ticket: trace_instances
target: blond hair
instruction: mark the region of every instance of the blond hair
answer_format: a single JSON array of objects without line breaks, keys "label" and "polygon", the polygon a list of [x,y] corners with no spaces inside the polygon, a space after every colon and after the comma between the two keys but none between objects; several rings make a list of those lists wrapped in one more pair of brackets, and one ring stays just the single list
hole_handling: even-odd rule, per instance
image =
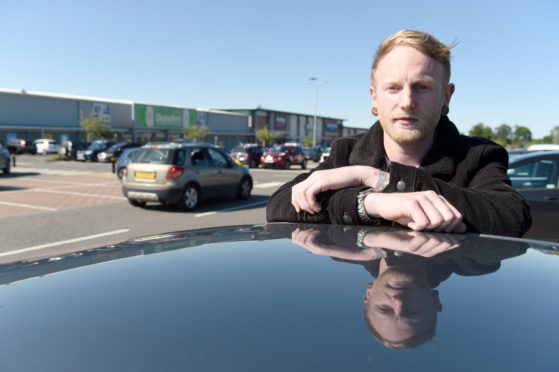
[{"label": "blond hair", "polygon": [[388,54],[391,50],[397,46],[409,46],[414,48],[424,54],[442,63],[445,74],[445,82],[447,85],[450,80],[451,70],[450,62],[451,54],[450,50],[458,43],[456,42],[446,45],[441,42],[430,34],[424,32],[412,30],[401,30],[385,39],[379,46],[376,52],[371,71],[371,85],[374,81],[374,73],[381,59]]}]

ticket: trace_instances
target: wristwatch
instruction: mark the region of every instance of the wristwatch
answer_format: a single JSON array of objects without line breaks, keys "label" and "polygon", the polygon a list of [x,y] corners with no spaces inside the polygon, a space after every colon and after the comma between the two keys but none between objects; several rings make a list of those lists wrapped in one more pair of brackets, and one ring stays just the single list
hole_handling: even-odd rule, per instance
[{"label": "wristwatch", "polygon": [[357,194],[357,208],[359,219],[363,222],[372,222],[373,220],[366,212],[364,204],[364,200],[366,196],[367,195],[372,192],[373,192],[373,188],[369,188],[362,191]]},{"label": "wristwatch", "polygon": [[380,225],[383,220],[379,217],[372,217],[367,214],[364,203],[365,196],[374,191],[373,187],[362,191],[357,194],[357,208],[358,216],[361,222],[366,222],[375,225]]}]

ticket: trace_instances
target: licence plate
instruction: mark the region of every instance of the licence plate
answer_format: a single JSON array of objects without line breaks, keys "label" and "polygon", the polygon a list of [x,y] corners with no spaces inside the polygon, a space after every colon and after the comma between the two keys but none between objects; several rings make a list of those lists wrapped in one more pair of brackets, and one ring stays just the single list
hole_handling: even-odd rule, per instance
[{"label": "licence plate", "polygon": [[135,178],[140,179],[150,179],[152,180],[156,178],[156,173],[154,172],[142,172],[136,171],[135,174]]},{"label": "licence plate", "polygon": [[273,157],[268,156],[265,160],[266,163],[273,163]]}]

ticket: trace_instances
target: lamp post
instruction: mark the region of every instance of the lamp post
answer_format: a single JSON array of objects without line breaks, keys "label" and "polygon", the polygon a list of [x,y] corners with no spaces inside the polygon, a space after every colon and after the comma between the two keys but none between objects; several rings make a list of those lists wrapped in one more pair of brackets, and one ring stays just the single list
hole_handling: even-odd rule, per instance
[{"label": "lamp post", "polygon": [[314,111],[313,130],[313,147],[317,146],[316,145],[317,120],[318,99],[319,95],[319,87],[322,85],[326,84],[326,80],[321,80],[320,78],[316,77],[311,77],[307,80],[307,84],[316,86],[315,105]]}]

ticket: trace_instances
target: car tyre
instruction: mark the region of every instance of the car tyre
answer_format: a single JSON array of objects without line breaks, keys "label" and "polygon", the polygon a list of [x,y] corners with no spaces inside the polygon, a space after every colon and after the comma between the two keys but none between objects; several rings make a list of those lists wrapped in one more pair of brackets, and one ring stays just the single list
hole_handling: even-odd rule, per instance
[{"label": "car tyre", "polygon": [[236,197],[240,200],[245,200],[250,198],[252,187],[252,180],[248,177],[244,177],[239,184]]},{"label": "car tyre", "polygon": [[287,161],[286,159],[284,167],[286,169],[290,169],[291,165],[291,163],[288,159]]},{"label": "car tyre", "polygon": [[250,160],[249,164],[249,168],[257,168],[258,166],[257,162],[255,161],[257,160]]},{"label": "car tyre", "polygon": [[200,200],[200,192],[198,186],[191,184],[186,186],[184,190],[181,198],[178,203],[179,207],[184,210],[192,210],[196,208],[199,204]]},{"label": "car tyre", "polygon": [[126,168],[120,168],[117,173],[117,178],[118,176],[119,180],[122,180],[124,177]]},{"label": "car tyre", "polygon": [[303,170],[307,168],[307,161],[306,159],[301,163],[301,167]]},{"label": "car tyre", "polygon": [[9,174],[11,171],[11,167],[10,163],[11,159],[8,159],[8,164],[7,162],[6,168],[3,169],[3,173],[5,174]]},{"label": "car tyre", "polygon": [[146,202],[139,201],[134,199],[128,199],[128,201],[131,205],[135,207],[139,207],[141,208],[145,207],[146,203]]}]

